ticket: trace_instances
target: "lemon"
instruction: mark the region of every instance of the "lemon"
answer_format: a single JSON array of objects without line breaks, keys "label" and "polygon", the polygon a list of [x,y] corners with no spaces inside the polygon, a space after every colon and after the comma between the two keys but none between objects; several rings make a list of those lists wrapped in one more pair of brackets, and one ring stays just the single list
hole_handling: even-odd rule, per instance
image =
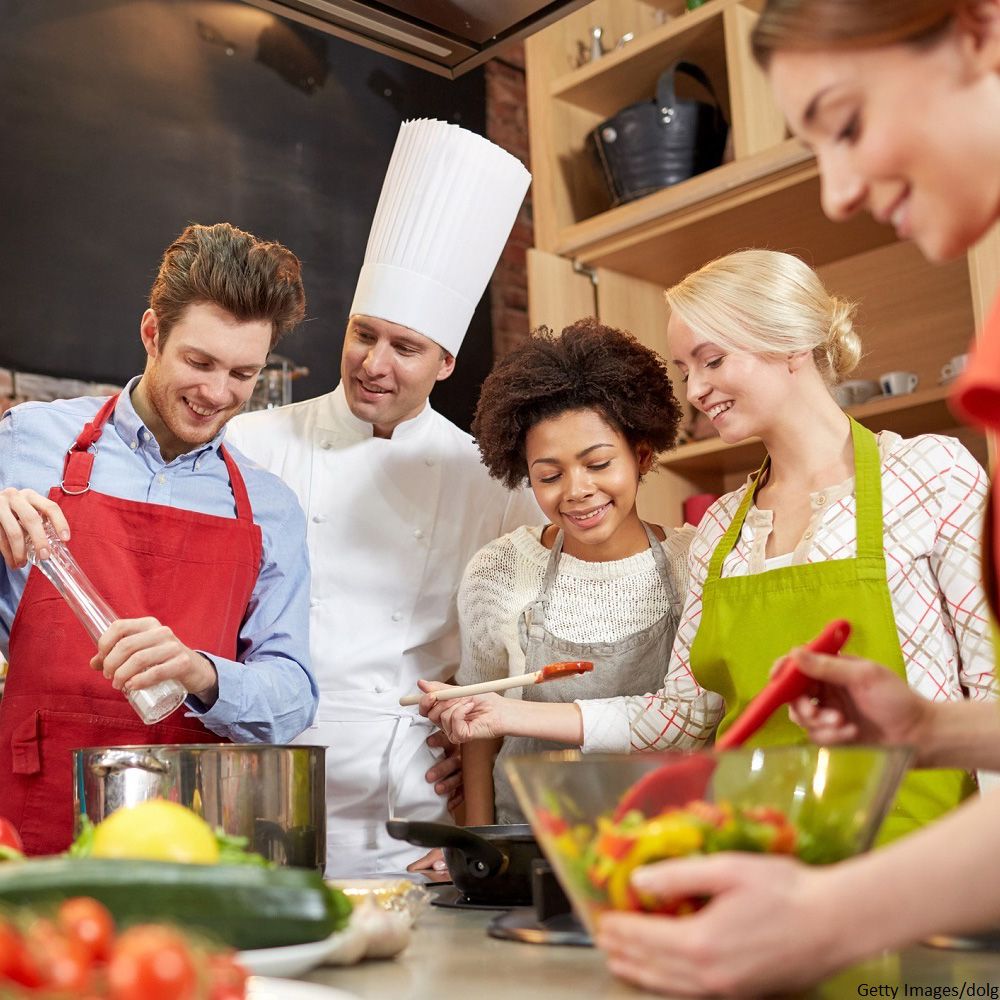
[{"label": "lemon", "polygon": [[162,799],[152,799],[131,807],[118,809],[95,827],[92,853],[94,857],[122,859],[126,858],[200,864],[215,864],[220,856],[216,836],[207,823],[192,811],[178,804]]}]

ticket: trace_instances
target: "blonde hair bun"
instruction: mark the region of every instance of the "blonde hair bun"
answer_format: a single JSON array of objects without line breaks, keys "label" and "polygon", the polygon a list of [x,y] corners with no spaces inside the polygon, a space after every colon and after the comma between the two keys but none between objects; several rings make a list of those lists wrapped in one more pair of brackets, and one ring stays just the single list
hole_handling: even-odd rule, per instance
[{"label": "blonde hair bun", "polygon": [[835,385],[856,368],[862,356],[862,345],[861,340],[854,327],[854,316],[857,308],[856,304],[837,297],[831,297],[831,320],[828,340],[823,346],[829,367],[830,378]]}]

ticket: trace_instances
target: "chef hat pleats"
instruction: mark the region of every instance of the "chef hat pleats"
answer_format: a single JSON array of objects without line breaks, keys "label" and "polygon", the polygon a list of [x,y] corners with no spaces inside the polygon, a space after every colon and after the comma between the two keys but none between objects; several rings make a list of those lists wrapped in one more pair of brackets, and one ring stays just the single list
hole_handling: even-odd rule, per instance
[{"label": "chef hat pleats", "polygon": [[402,123],[377,206],[350,315],[363,314],[408,327],[432,339],[452,354],[457,354],[473,314],[505,245],[530,181],[530,174],[514,156],[477,134],[440,120],[415,120]]}]

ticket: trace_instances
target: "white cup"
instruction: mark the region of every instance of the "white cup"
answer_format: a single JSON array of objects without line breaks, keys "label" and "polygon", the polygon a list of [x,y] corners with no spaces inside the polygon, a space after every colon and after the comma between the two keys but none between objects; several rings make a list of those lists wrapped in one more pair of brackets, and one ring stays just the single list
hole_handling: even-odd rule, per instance
[{"label": "white cup", "polygon": [[968,359],[968,353],[963,353],[952,357],[941,369],[941,378],[942,382],[950,381],[962,373],[965,369]]},{"label": "white cup", "polygon": [[861,404],[880,394],[880,387],[875,381],[855,379],[846,381],[834,387],[832,391],[835,399],[841,407],[845,408]]},{"label": "white cup", "polygon": [[900,371],[884,373],[879,376],[879,383],[885,396],[898,396],[911,393],[915,390],[918,384],[918,376],[912,372]]}]

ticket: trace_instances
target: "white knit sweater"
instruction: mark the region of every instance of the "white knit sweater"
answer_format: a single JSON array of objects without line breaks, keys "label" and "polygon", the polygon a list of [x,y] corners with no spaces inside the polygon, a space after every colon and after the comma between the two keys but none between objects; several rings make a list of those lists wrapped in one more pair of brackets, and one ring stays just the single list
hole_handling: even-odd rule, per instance
[{"label": "white knit sweater", "polygon": [[[518,622],[526,606],[539,597],[551,551],[540,542],[542,527],[526,525],[485,545],[473,558],[464,573],[458,596],[462,651],[457,683],[467,684],[525,673],[525,657],[518,639]],[[651,626],[668,612],[671,598],[662,585],[651,549],[623,559],[604,562],[585,561],[563,553],[549,597],[547,629],[561,639],[581,643],[617,641]],[[694,531],[687,527],[669,532],[662,544],[677,600],[682,600],[687,588],[687,553]],[[520,688],[507,694],[518,698]]]}]

